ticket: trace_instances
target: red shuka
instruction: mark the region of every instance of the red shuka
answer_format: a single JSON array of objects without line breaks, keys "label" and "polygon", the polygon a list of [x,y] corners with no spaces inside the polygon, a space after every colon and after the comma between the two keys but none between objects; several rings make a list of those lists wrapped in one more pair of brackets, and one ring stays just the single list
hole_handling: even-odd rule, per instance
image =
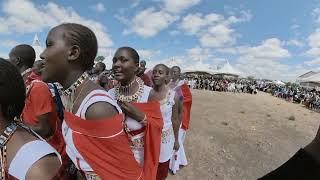
[{"label": "red shuka", "polygon": [[143,171],[135,159],[133,154],[130,148],[128,138],[123,129],[123,114],[119,114],[110,119],[94,120],[85,120],[69,112],[65,112],[65,120],[67,124],[73,131],[73,142],[78,151],[95,172],[101,179],[124,180],[143,180]]},{"label": "red shuka", "polygon": [[192,102],[192,95],[189,86],[186,84],[184,84],[180,86],[182,92],[183,100],[183,106],[182,123],[182,129],[187,130],[189,129],[190,117]]},{"label": "red shuka", "polygon": [[146,114],[147,118],[147,122],[144,139],[144,179],[147,180],[155,180],[157,175],[157,170],[159,162],[160,151],[161,139],[162,130],[163,126],[163,122],[159,102],[153,101],[154,102],[140,103],[132,103],[132,104]]}]

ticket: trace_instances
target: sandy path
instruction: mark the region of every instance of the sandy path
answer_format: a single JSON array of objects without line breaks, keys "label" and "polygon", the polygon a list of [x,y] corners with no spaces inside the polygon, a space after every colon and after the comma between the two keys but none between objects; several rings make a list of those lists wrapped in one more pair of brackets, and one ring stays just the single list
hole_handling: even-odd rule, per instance
[{"label": "sandy path", "polygon": [[[257,95],[225,93],[197,90],[193,90],[193,101],[191,125],[191,129],[187,134],[186,144],[185,146],[189,162],[189,165],[181,170],[175,175],[168,178],[170,180],[191,180],[222,179],[226,180],[255,179],[275,168],[284,162],[300,148],[307,144],[313,138],[319,125],[320,113],[313,112],[305,108],[301,105],[293,104],[264,93],[260,93]],[[294,116],[296,120],[289,120],[289,116]]]}]

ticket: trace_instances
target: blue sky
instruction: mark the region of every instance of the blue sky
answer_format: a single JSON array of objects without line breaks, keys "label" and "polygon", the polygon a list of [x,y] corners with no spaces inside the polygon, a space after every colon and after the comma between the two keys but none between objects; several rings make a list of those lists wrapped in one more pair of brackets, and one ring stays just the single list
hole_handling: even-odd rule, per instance
[{"label": "blue sky", "polygon": [[146,59],[149,68],[158,63],[165,63],[169,65],[179,65],[184,69],[214,69],[228,60],[232,66],[245,75],[252,75],[258,78],[262,78],[286,80],[293,80],[298,76],[310,70],[320,70],[320,2],[315,0],[306,1],[296,0],[270,0],[266,1],[242,0],[123,0],[116,1],[106,0],[63,0],[48,1],[36,0],[2,0],[0,6],[0,55],[6,57],[12,47],[21,43],[31,44],[35,34],[37,34],[43,47],[48,32],[50,28],[63,22],[75,22],[84,24],[93,29],[99,39],[99,54],[106,57],[105,63],[110,66],[112,53],[120,46],[131,46],[137,49],[142,59]]}]

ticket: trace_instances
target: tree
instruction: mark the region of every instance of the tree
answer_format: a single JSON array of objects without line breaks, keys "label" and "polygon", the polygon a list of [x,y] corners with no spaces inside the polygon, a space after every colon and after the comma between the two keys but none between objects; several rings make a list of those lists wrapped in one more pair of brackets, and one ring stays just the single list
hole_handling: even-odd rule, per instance
[{"label": "tree", "polygon": [[101,62],[106,58],[103,56],[97,56],[95,59],[96,62]]}]

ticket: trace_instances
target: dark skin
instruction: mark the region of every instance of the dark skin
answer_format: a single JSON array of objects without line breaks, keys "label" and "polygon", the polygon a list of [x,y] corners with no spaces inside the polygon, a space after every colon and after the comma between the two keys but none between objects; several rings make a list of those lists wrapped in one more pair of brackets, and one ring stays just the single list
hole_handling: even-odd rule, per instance
[{"label": "dark skin", "polygon": [[109,77],[111,73],[109,70],[106,70],[104,71],[100,74],[98,78],[99,80],[100,85],[106,90],[109,90],[109,86],[108,85],[109,81]]},{"label": "dark skin", "polygon": [[[38,116],[36,117],[38,121],[37,125],[33,126],[31,126],[29,127],[41,136],[42,137],[46,139],[53,135],[53,130],[49,124],[50,124],[50,115],[54,112],[50,112]],[[15,49],[14,47],[9,54],[9,61],[17,67],[21,73],[30,68],[23,63],[23,59],[19,57],[20,56],[16,54]],[[23,76],[23,79],[26,80],[27,76]],[[30,92],[31,94],[33,91],[33,89],[31,89]],[[43,64],[42,65],[43,67]]]},{"label": "dark skin", "polygon": [[146,69],[145,65],[146,67],[146,63],[143,59],[141,62],[140,60],[140,66],[137,72],[137,76],[139,76],[139,77],[143,75]]},{"label": "dark skin", "polygon": [[175,82],[180,79],[181,73],[180,69],[176,67],[173,67],[171,70],[171,75],[173,82]]},{"label": "dark skin", "polygon": [[[139,64],[136,60],[134,60],[132,55],[130,51],[126,49],[118,49],[115,54],[113,60],[112,69],[114,73],[115,77],[116,80],[122,84],[120,85],[127,85],[135,79],[137,70],[138,70]],[[129,103],[125,102],[118,102],[118,103],[126,115],[140,122],[144,119],[145,115],[145,114],[140,111],[135,107]],[[138,89],[138,83],[136,82],[134,83],[133,83],[130,90],[131,94],[128,95],[130,95],[134,94]]]},{"label": "dark skin", "polygon": [[[31,168],[28,171],[26,175],[26,179],[28,180],[39,179],[52,179],[58,172],[61,165],[60,161],[56,155],[55,154],[51,154],[44,157],[39,160],[33,164]],[[38,138],[32,135],[25,130],[19,127],[18,128],[9,141],[8,140],[7,147],[7,158],[8,168],[19,149],[25,144],[32,141],[37,140],[38,140]],[[3,132],[5,129],[10,123],[3,115],[0,110],[0,132]],[[1,106],[0,104],[0,108],[1,110]]]},{"label": "dark skin", "polygon": [[[47,37],[46,44],[46,48],[40,56],[44,60],[45,64],[42,74],[44,81],[49,82],[59,82],[65,90],[72,85],[86,70],[86,69],[82,67],[79,58],[81,51],[80,47],[76,45],[69,45],[63,37],[65,36],[66,30],[63,26],[57,26],[50,31]],[[111,104],[104,102],[99,102],[92,105],[87,109],[86,115],[86,120],[96,120],[107,119],[112,117],[118,114],[117,110]],[[84,98],[93,90],[103,90],[103,88],[88,79],[78,87],[75,92],[75,100],[74,105],[72,111],[75,114]]]},{"label": "dark skin", "polygon": [[93,69],[92,72],[93,70],[93,74],[100,75],[103,71],[103,65],[101,63],[97,63]]},{"label": "dark skin", "polygon": [[[166,80],[167,80],[169,75],[169,71],[163,66],[159,65],[156,65],[153,70],[152,79],[154,86],[153,85],[153,90],[151,90],[150,95],[152,98],[151,100],[160,101],[167,97],[166,96],[169,90],[169,89],[166,84]],[[178,139],[179,135],[179,131],[181,122],[181,118],[179,118],[179,114],[178,110],[179,104],[179,98],[176,94],[174,98],[175,104],[172,108],[172,115],[171,119],[173,127],[175,140],[174,147],[174,151],[178,151],[180,147]]]},{"label": "dark skin", "polygon": [[[174,88],[176,86],[175,83],[176,82],[180,79],[181,74],[181,70],[179,68],[175,67],[173,67],[172,69],[171,67],[170,74],[171,78],[173,82],[169,83],[168,83],[170,88]],[[183,102],[179,100],[178,107],[178,111],[180,122],[182,119],[183,103]]]},{"label": "dark skin", "polygon": [[37,60],[39,61],[35,61],[35,62],[32,69],[37,75],[41,75],[41,69],[43,68],[44,64],[42,60]]}]

